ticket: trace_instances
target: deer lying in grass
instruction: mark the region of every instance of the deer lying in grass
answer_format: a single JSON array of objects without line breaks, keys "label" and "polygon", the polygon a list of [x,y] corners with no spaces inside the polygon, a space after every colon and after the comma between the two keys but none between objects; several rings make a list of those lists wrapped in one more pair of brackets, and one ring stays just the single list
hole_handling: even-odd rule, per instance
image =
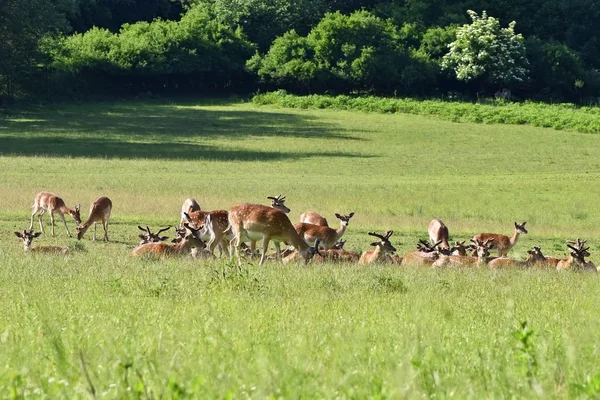
[{"label": "deer lying in grass", "polygon": [[300,223],[304,223],[316,225],[320,226],[324,226],[328,227],[328,223],[326,219],[318,214],[314,212],[304,212],[300,217]]},{"label": "deer lying in grass", "polygon": [[102,222],[104,230],[104,241],[108,241],[108,224],[112,208],[112,203],[110,199],[106,197],[101,197],[91,204],[89,218],[82,224],[76,227],[77,235],[77,239],[81,240],[83,236],[93,222],[94,226],[94,233],[93,240],[96,240],[96,226],[98,222]]},{"label": "deer lying in grass", "polygon": [[375,247],[375,249],[365,251],[361,256],[359,260],[359,264],[371,264],[377,262],[385,262],[387,254],[393,254],[396,252],[396,248],[392,245],[389,239],[393,233],[393,230],[388,230],[385,235],[380,235],[374,232],[367,233],[372,236],[376,237],[380,239],[379,241],[371,243],[370,245]]},{"label": "deer lying in grass", "polygon": [[[298,250],[294,250],[282,259],[282,264],[287,264],[291,262],[295,262],[304,261],[304,260],[301,254]],[[308,250],[309,262],[315,256],[319,254],[319,240],[317,240],[314,246],[309,248]],[[308,261],[303,262],[306,264]]]},{"label": "deer lying in grass", "polygon": [[410,252],[405,254],[402,258],[401,265],[406,266],[431,265],[438,259],[440,255],[440,251],[447,251],[444,249],[440,249],[441,241],[436,242],[432,245],[421,239],[417,245],[417,251]]},{"label": "deer lying in grass", "polygon": [[13,233],[23,241],[25,252],[38,253],[54,254],[65,255],[69,254],[69,250],[67,247],[53,246],[40,246],[33,248],[31,246],[33,239],[38,237],[42,234],[41,232],[33,233],[33,230],[24,230],[21,232],[15,232]]},{"label": "deer lying in grass", "polygon": [[158,257],[179,256],[190,254],[193,247],[204,248],[205,244],[200,237],[200,231],[202,228],[196,229],[184,222],[185,232],[183,237],[178,240],[173,238],[173,244],[159,243],[147,243],[137,247],[132,251],[132,255],[139,256],[150,254]]},{"label": "deer lying in grass", "polygon": [[64,214],[68,214],[75,220],[77,224],[81,224],[80,210],[80,206],[78,205],[73,209],[68,208],[63,200],[63,199],[49,192],[40,192],[35,195],[29,230],[33,230],[33,224],[34,216],[38,213],[38,219],[41,232],[44,233],[44,228],[42,222],[42,217],[46,212],[50,213],[52,236],[55,236],[55,226],[54,213],[57,213],[63,221],[68,237],[72,237],[65,220]]},{"label": "deer lying in grass", "polygon": [[333,247],[327,250],[321,250],[313,259],[313,263],[324,263],[328,262],[339,263],[353,263],[358,262],[360,258],[360,254],[356,252],[347,250],[343,248],[346,241],[342,240],[334,244]]},{"label": "deer lying in grass", "polygon": [[169,238],[166,236],[158,236],[163,232],[168,230],[172,227],[170,226],[160,229],[157,233],[153,233],[147,225],[146,228],[139,226],[137,228],[146,233],[138,236],[141,240],[140,245],[148,243],[155,243],[167,240]]},{"label": "deer lying in grass", "polygon": [[596,268],[592,262],[587,262],[584,258],[590,256],[589,247],[583,247],[586,241],[578,239],[575,247],[567,243],[567,247],[571,250],[570,255],[568,258],[560,260],[557,264],[557,270],[591,271],[596,271]]},{"label": "deer lying in grass", "polygon": [[314,244],[317,239],[319,240],[323,249],[327,250],[333,246],[343,235],[349,223],[349,220],[353,217],[354,213],[353,211],[348,215],[341,215],[336,213],[335,215],[340,221],[340,228],[335,229],[325,226],[316,225],[305,223],[300,223],[293,225],[299,235],[304,238],[305,241],[310,244]]},{"label": "deer lying in grass", "polygon": [[526,268],[531,267],[535,265],[543,265],[547,263],[546,258],[541,251],[541,247],[535,245],[532,249],[527,251],[528,257],[524,260],[519,260],[503,257],[499,257],[489,261],[487,266],[492,269],[511,267],[517,267]]},{"label": "deer lying in grass", "polygon": [[526,222],[519,224],[516,222],[514,222],[514,232],[511,238],[507,236],[502,234],[486,233],[482,233],[475,235],[472,239],[481,241],[483,242],[492,240],[492,245],[491,249],[498,251],[499,257],[506,257],[509,251],[514,247],[518,240],[520,233],[527,234],[528,232],[525,227]]},{"label": "deer lying in grass", "polygon": [[472,265],[479,266],[487,265],[489,258],[489,251],[491,243],[493,239],[491,238],[484,241],[473,239],[471,240],[476,248],[477,253],[477,257],[466,256],[442,255],[431,265],[434,267],[455,267]]},{"label": "deer lying in grass", "polygon": [[428,232],[431,243],[432,244],[440,242],[443,249],[447,249],[451,248],[448,242],[449,232],[447,226],[439,219],[433,219],[430,223],[428,227]]}]

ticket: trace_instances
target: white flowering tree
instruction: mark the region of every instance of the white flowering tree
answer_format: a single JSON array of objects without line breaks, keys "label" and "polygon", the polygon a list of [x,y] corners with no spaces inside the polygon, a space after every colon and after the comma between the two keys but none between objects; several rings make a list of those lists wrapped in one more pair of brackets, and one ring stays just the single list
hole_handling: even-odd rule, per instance
[{"label": "white flowering tree", "polygon": [[467,24],[458,29],[455,41],[449,45],[450,51],[442,58],[442,67],[454,71],[458,80],[467,81],[479,81],[482,87],[491,85],[496,87],[508,85],[524,81],[527,76],[529,64],[526,57],[523,35],[514,33],[515,21],[511,22],[507,28],[501,28],[499,20],[488,16],[484,10],[481,16],[471,10],[467,11],[472,20],[472,24]]}]

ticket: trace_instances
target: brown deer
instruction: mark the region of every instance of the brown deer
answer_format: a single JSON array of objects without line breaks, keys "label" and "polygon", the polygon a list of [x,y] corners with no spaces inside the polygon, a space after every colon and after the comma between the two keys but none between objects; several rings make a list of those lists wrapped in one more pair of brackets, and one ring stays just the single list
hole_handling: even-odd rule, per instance
[{"label": "brown deer", "polygon": [[477,257],[465,256],[456,256],[452,255],[448,256],[442,255],[431,265],[434,267],[456,267],[472,265],[478,266],[483,266],[487,264],[489,260],[489,251],[492,240],[491,238],[484,241],[471,239],[477,250]]},{"label": "brown deer", "polygon": [[44,253],[65,255],[69,254],[69,250],[67,247],[55,246],[39,246],[31,249],[31,246],[33,239],[38,237],[42,234],[41,232],[33,233],[33,229],[28,231],[23,229],[23,232],[14,232],[16,236],[22,239],[24,246],[25,252],[40,253]]},{"label": "brown deer", "polygon": [[[298,250],[293,250],[293,251],[281,259],[283,264],[287,264],[291,262],[297,262],[303,260],[302,256]],[[308,249],[309,259],[321,254],[319,251],[319,240],[317,240],[314,246]]]},{"label": "brown deer", "polygon": [[197,201],[193,198],[189,198],[184,201],[184,202],[181,209],[181,217],[180,224],[182,224],[187,221],[184,215],[185,213],[190,214],[193,212],[201,210],[200,206]]},{"label": "brown deer", "polygon": [[38,219],[41,232],[44,233],[44,228],[42,222],[42,217],[46,212],[50,213],[52,232],[53,237],[55,234],[55,226],[54,213],[57,213],[63,221],[68,237],[72,237],[65,220],[64,214],[68,214],[79,224],[81,223],[80,210],[80,206],[78,205],[73,209],[68,208],[63,200],[63,199],[49,192],[40,192],[35,195],[29,230],[33,230],[33,224],[34,216],[38,213]]},{"label": "brown deer", "polygon": [[346,250],[343,248],[346,242],[345,240],[341,240],[336,243],[331,248],[327,250],[323,250],[318,252],[313,259],[313,263],[322,263],[326,262],[343,263],[354,263],[359,261],[361,254],[353,251]]},{"label": "brown deer", "polygon": [[519,260],[503,257],[499,257],[489,261],[487,266],[492,269],[511,267],[525,267],[523,268],[531,267],[535,265],[543,265],[547,263],[546,258],[541,251],[541,247],[535,245],[532,249],[527,251],[528,257],[524,260]]},{"label": "brown deer", "polygon": [[326,218],[325,218],[314,212],[304,212],[300,217],[300,223],[304,223],[322,226],[328,226],[328,222],[327,222]]},{"label": "brown deer", "polygon": [[430,223],[428,227],[428,232],[431,243],[432,244],[439,242],[441,242],[441,246],[446,249],[451,248],[448,242],[449,232],[447,226],[439,219],[433,219]]},{"label": "brown deer", "polygon": [[342,236],[345,232],[350,220],[353,216],[355,212],[352,212],[348,215],[341,215],[336,213],[335,215],[340,221],[340,227],[337,229],[330,228],[326,226],[315,225],[306,223],[299,223],[294,225],[294,227],[298,233],[307,243],[312,244],[319,238],[322,247],[327,250],[333,246]]},{"label": "brown deer", "polygon": [[102,222],[104,230],[104,241],[108,241],[108,224],[112,208],[112,201],[106,197],[100,197],[90,205],[90,213],[87,220],[82,224],[76,227],[77,235],[77,239],[81,240],[84,235],[93,222],[94,226],[94,233],[93,240],[97,240],[96,233],[96,227],[97,223]]},{"label": "brown deer", "polygon": [[378,261],[385,262],[387,254],[393,254],[396,252],[396,248],[392,245],[389,239],[393,233],[393,230],[388,230],[385,235],[380,235],[374,232],[367,233],[380,239],[379,241],[369,244],[376,247],[374,248],[376,249],[364,251],[359,260],[359,264],[370,264],[374,263]]},{"label": "brown deer", "polygon": [[149,254],[156,256],[177,256],[190,254],[193,247],[197,247],[203,249],[205,245],[200,236],[200,231],[202,227],[196,229],[184,222],[185,231],[186,229],[184,236],[180,240],[173,244],[159,243],[149,243],[139,246],[132,251],[132,255],[139,256]]},{"label": "brown deer", "polygon": [[138,225],[138,229],[146,233],[138,235],[141,240],[140,245],[148,243],[155,243],[167,240],[169,238],[166,236],[158,236],[163,232],[168,230],[172,227],[170,226],[160,229],[157,233],[153,233],[147,225],[145,229]]},{"label": "brown deer", "polygon": [[589,264],[585,261],[585,257],[591,255],[588,251],[590,247],[575,247],[568,244],[567,243],[567,247],[571,250],[569,257],[565,259],[561,259],[557,264],[557,271],[566,270],[582,271],[585,270],[592,270],[596,271],[596,268],[590,268]]},{"label": "brown deer", "polygon": [[417,245],[417,251],[410,252],[405,254],[402,258],[400,265],[405,266],[432,265],[440,256],[440,251],[447,251],[440,248],[441,241],[436,242],[432,245],[421,239]]},{"label": "brown deer", "polygon": [[294,227],[285,213],[277,209],[263,205],[244,203],[232,207],[229,211],[229,222],[234,237],[230,244],[235,247],[238,263],[241,266],[241,259],[240,254],[242,242],[246,240],[257,241],[262,239],[262,252],[259,265],[263,264],[266,257],[269,242],[272,240],[275,244],[276,250],[276,257],[279,258],[280,251],[279,242],[286,242],[292,245],[299,253],[306,263],[312,257],[309,251],[310,247],[295,230]]},{"label": "brown deer", "polygon": [[514,222],[514,232],[511,238],[507,236],[502,234],[486,233],[481,233],[476,235],[471,239],[478,240],[483,242],[487,241],[492,240],[492,247],[490,249],[498,250],[499,257],[506,257],[509,251],[514,247],[518,240],[520,233],[527,234],[528,232],[525,227],[526,222],[519,224],[516,222]]}]

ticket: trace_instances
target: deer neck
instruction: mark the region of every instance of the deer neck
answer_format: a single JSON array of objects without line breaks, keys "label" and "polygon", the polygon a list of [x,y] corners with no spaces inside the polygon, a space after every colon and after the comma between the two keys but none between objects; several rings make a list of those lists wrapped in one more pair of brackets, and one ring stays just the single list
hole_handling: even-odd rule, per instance
[{"label": "deer neck", "polygon": [[65,214],[69,214],[73,211],[63,203],[58,209],[61,213]]},{"label": "deer neck", "polygon": [[513,235],[509,239],[511,246],[514,246],[518,240],[520,233],[518,229],[516,228],[515,227]]},{"label": "deer neck", "polygon": [[347,228],[348,224],[343,221],[342,220],[340,225],[336,230],[336,241],[337,241],[342,237],[345,232],[345,231]]}]

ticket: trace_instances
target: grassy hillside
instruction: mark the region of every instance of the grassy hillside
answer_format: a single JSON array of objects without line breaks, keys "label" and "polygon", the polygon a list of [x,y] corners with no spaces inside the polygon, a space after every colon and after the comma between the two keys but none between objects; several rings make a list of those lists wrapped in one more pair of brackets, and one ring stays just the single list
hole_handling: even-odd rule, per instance
[{"label": "grassy hillside", "polygon": [[[286,194],[293,222],[305,210],[319,211],[332,222],[334,213],[356,212],[347,232],[349,249],[365,250],[370,242],[367,231],[393,229],[392,242],[401,253],[412,249],[432,218],[443,218],[455,240],[464,240],[481,231],[511,233],[513,221],[528,221],[529,234],[522,236],[512,255],[522,257],[531,245],[540,244],[547,255],[564,255],[564,239],[582,237],[591,243],[592,260],[598,261],[600,215],[597,211],[600,136],[523,126],[460,124],[412,115],[383,115],[344,111],[278,109],[230,102],[127,102],[59,106],[18,112],[0,120],[0,307],[0,357],[4,362],[0,393],[45,397],[87,397],[92,387],[98,397],[283,397],[397,398],[416,397],[554,397],[597,396],[600,391],[595,314],[600,294],[598,276],[548,271],[412,270],[384,267],[244,265],[240,270],[222,262],[202,263],[191,260],[134,260],[129,254],[137,240],[137,225],[176,224],[183,199],[194,196],[204,209],[224,209],[243,201],[267,204],[266,195]],[[56,192],[70,205],[81,203],[84,219],[91,201],[106,194],[114,203],[109,244],[90,241],[90,231],[81,243],[66,237],[62,223],[57,223],[57,236],[42,235],[34,244],[68,244],[78,251],[66,258],[24,255],[22,246],[12,232],[28,226],[33,195],[42,189]]]}]

